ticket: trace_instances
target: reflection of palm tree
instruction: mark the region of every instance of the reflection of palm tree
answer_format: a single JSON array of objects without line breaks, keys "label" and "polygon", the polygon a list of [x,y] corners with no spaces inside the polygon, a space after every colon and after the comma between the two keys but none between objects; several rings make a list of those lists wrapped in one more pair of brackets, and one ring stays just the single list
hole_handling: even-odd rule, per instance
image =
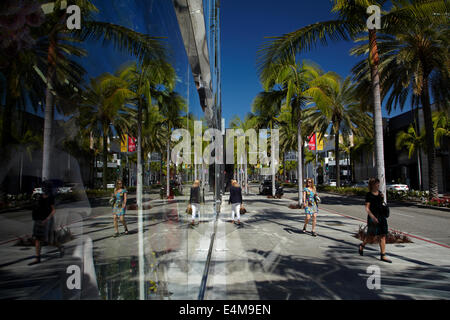
[{"label": "reflection of palm tree", "polygon": [[[437,196],[438,191],[436,169],[436,155],[430,96],[430,89],[434,96],[436,103],[448,106],[449,97],[450,75],[449,57],[448,52],[450,35],[448,25],[429,24],[427,21],[419,20],[406,30],[401,30],[379,38],[378,47],[382,61],[380,65],[380,74],[383,94],[387,97],[386,107],[389,112],[396,107],[403,109],[408,96],[412,95],[413,104],[421,103],[424,117],[426,144],[428,161],[429,189],[431,195]],[[370,71],[366,61],[362,61],[353,69],[359,79],[365,79]],[[363,55],[368,46],[363,44],[353,49],[353,54]],[[361,91],[366,91],[367,81],[361,81]]]},{"label": "reflection of palm tree", "polygon": [[107,178],[108,137],[113,138],[115,132],[120,137],[131,130],[135,113],[127,104],[135,97],[135,93],[130,90],[126,81],[110,74],[104,74],[95,79],[91,79],[90,86],[85,95],[85,100],[80,108],[81,117],[86,119],[86,127],[94,136],[102,138],[103,156],[103,186],[106,190]]},{"label": "reflection of palm tree", "polygon": [[[281,109],[281,105],[284,98],[284,92],[280,91],[272,90],[270,91],[262,92],[257,95],[253,102],[252,109],[253,115],[251,119],[254,122],[256,129],[269,128],[271,137],[272,137],[274,127],[279,123],[278,115]],[[276,189],[275,188],[275,160],[275,156],[272,143],[270,145],[271,154],[272,182],[272,196],[275,196]]]},{"label": "reflection of palm tree", "polygon": [[[260,49],[259,64],[261,69],[267,68],[271,64],[292,55],[292,52],[299,53],[311,49],[320,40],[322,44],[326,44],[328,40],[346,40],[355,39],[359,34],[367,32],[366,21],[367,17],[366,10],[369,5],[375,4],[381,7],[390,2],[383,0],[368,1],[364,0],[334,0],[332,11],[338,13],[338,19],[315,23],[279,37],[273,37]],[[443,0],[425,1],[420,0],[400,1],[393,0],[394,5],[401,2],[402,6],[394,6],[391,11],[384,13],[382,21],[382,29],[385,34],[398,30],[403,30],[414,24],[417,18],[446,21],[449,8],[449,3]],[[380,89],[380,81],[378,69],[379,62],[376,30],[372,28],[369,32],[369,46],[370,78],[374,116],[377,157],[377,172],[381,181],[381,190],[385,195],[385,177],[383,143],[383,134]]]},{"label": "reflection of palm tree", "polygon": [[[93,20],[93,13],[98,11],[94,5],[88,0],[76,0],[72,2],[80,7],[83,18],[83,29],[72,31],[66,29],[67,12],[60,10],[55,10],[46,17],[46,22],[42,28],[43,34],[48,35],[47,57],[46,88],[45,109],[43,165],[42,174],[43,179],[49,178],[50,172],[50,150],[51,126],[53,118],[54,96],[55,93],[53,89],[59,80],[63,83],[67,82],[74,84],[79,83],[70,75],[75,69],[70,67],[67,73],[61,77],[58,73],[58,65],[62,59],[60,58],[69,55],[80,55],[85,54],[72,44],[76,43],[80,40],[84,41],[90,39],[99,40],[103,38],[104,42],[112,42],[118,50],[132,54],[141,60],[145,57],[160,57],[163,53],[162,47],[157,39],[142,34],[118,25]],[[56,5],[61,5],[58,1]]]},{"label": "reflection of palm tree", "polygon": [[147,127],[151,122],[149,118],[150,112],[153,108],[152,99],[155,95],[159,95],[159,91],[155,88],[159,85],[163,85],[172,91],[175,80],[175,72],[171,65],[162,60],[145,60],[141,67],[135,63],[119,72],[118,76],[128,82],[129,88],[135,95],[133,101],[137,108],[137,183],[137,203],[140,208],[142,204],[143,179],[142,158],[142,154],[143,140],[142,133],[143,115],[145,115]]},{"label": "reflection of palm tree", "polygon": [[353,85],[348,77],[343,82],[337,77],[327,75],[320,71],[310,83],[312,87],[305,92],[313,98],[316,105],[305,111],[305,121],[312,130],[312,132],[317,132],[323,137],[330,130],[334,138],[335,146],[334,150],[336,165],[336,186],[340,188],[340,150],[339,146],[341,134],[346,138],[351,134],[370,134],[372,121],[368,115],[360,110],[359,103],[356,99]]},{"label": "reflection of palm tree", "polygon": [[168,139],[166,145],[167,156],[166,171],[167,169],[166,176],[167,189],[166,194],[168,198],[170,194],[170,138],[172,129],[177,128],[181,128],[183,125],[183,119],[181,116],[181,112],[186,110],[186,104],[182,96],[175,92],[166,92],[162,94],[158,102],[159,103],[160,111],[164,118],[164,123],[167,130]]}]

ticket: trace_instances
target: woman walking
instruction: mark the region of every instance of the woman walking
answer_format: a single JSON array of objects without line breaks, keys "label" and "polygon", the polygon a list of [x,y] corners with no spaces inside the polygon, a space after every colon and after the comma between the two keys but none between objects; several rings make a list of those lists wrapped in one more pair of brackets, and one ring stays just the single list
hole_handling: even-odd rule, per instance
[{"label": "woman walking", "polygon": [[241,224],[240,219],[240,208],[242,204],[242,190],[236,180],[232,180],[232,185],[230,189],[230,195],[229,202],[232,206],[232,223],[236,223],[236,217],[237,219],[237,224],[240,225]]},{"label": "woman walking", "polygon": [[33,226],[33,238],[35,242],[36,256],[34,261],[29,264],[30,265],[41,263],[41,245],[43,241],[57,247],[61,258],[64,254],[64,247],[54,238],[54,217],[56,213],[55,204],[55,198],[53,195],[53,188],[51,183],[45,180],[42,187],[42,194],[32,212]]},{"label": "woman walking", "polygon": [[114,201],[113,208],[114,226],[115,232],[114,237],[119,237],[118,224],[118,220],[120,220],[125,229],[125,234],[128,234],[127,226],[125,221],[125,217],[127,201],[127,194],[128,192],[124,186],[122,180],[117,180],[113,196]]},{"label": "woman walking", "polygon": [[308,178],[306,181],[306,186],[303,191],[303,202],[305,207],[305,211],[306,217],[303,229],[303,233],[306,233],[306,228],[312,215],[312,233],[311,231],[312,236],[316,237],[317,233],[315,232],[316,222],[316,218],[318,211],[318,196],[312,179]]},{"label": "woman walking", "polygon": [[380,182],[378,178],[371,178],[368,183],[369,187],[369,191],[366,195],[365,204],[365,209],[368,215],[367,220],[367,234],[364,240],[359,247],[359,253],[362,257],[365,245],[368,243],[370,238],[376,237],[379,244],[381,253],[380,260],[388,263],[392,263],[392,261],[386,258],[385,248],[386,246],[386,236],[388,233],[388,226],[386,217],[383,215],[382,208],[384,198],[383,194],[379,190]]},{"label": "woman walking", "polygon": [[190,194],[189,205],[191,206],[192,212],[192,220],[191,225],[195,225],[195,220],[196,214],[200,212],[200,182],[199,180],[195,180],[192,187],[191,188]]}]

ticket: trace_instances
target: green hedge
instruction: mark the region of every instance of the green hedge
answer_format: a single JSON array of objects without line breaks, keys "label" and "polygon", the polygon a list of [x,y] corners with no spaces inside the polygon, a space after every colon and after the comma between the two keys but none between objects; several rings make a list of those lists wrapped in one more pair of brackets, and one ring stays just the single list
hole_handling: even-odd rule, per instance
[{"label": "green hedge", "polygon": [[329,186],[319,185],[316,187],[318,192],[332,192],[347,195],[365,196],[368,191],[368,189],[367,188],[349,187],[339,187]]}]

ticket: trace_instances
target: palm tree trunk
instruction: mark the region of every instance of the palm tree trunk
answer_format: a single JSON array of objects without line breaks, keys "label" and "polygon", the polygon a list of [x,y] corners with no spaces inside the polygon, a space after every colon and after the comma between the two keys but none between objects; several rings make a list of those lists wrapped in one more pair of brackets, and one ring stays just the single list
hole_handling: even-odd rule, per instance
[{"label": "palm tree trunk", "polygon": [[299,120],[297,124],[297,128],[298,148],[298,200],[298,206],[301,207],[303,203],[303,182],[302,161],[302,152],[303,146],[301,134],[301,120]]},{"label": "palm tree trunk", "polygon": [[107,157],[108,153],[107,146],[107,136],[104,128],[103,135],[103,175],[102,173],[103,187],[105,189],[107,189]]},{"label": "palm tree trunk", "polygon": [[386,184],[385,172],[384,153],[383,126],[382,119],[381,99],[380,90],[380,82],[378,66],[379,64],[379,60],[376,36],[376,30],[374,29],[369,30],[370,58],[369,56],[371,71],[371,76],[374,112],[375,138],[376,161],[377,175],[380,182],[380,190],[384,195],[385,200],[387,203]]},{"label": "palm tree trunk", "polygon": [[336,166],[335,164],[336,172],[336,187],[340,187],[340,156],[339,141],[340,135],[339,128],[339,124],[337,130],[337,131],[335,134],[335,160]]},{"label": "palm tree trunk", "polygon": [[428,72],[424,72],[423,84],[421,96],[421,100],[423,109],[426,138],[425,136],[427,149],[428,167],[429,189],[431,197],[438,197],[438,188],[436,172],[436,150],[434,140],[434,131],[432,118],[432,114],[429,95]]},{"label": "palm tree trunk", "polygon": [[166,177],[166,196],[169,197],[170,193],[170,152],[169,139],[167,142],[167,159],[166,168],[167,172]]},{"label": "palm tree trunk", "polygon": [[47,79],[46,97],[45,108],[44,127],[43,144],[43,148],[42,181],[50,179],[50,175],[51,157],[50,159],[51,148],[52,140],[51,142],[52,135],[53,113],[53,105],[54,101],[52,91],[51,93],[52,88],[53,78],[55,70],[54,68],[56,61],[56,40],[53,34],[50,37],[50,42],[47,59],[48,65]]}]

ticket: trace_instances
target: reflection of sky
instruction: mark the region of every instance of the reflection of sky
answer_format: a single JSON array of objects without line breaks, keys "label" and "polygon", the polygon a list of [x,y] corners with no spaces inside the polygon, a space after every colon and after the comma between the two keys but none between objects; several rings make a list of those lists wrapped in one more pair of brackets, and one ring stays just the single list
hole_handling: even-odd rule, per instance
[{"label": "reflection of sky", "polygon": [[[161,0],[98,0],[93,2],[99,10],[99,13],[94,16],[95,20],[117,24],[131,29],[135,31],[157,37],[162,37],[165,44],[168,49],[169,61],[175,69],[177,74],[177,79],[175,91],[181,94],[186,100],[189,98],[189,112],[193,112],[197,117],[201,117],[203,113],[200,106],[198,95],[195,86],[181,35],[173,6],[171,1]],[[90,41],[83,44],[83,48],[87,49],[88,56],[78,60],[87,71],[86,82],[91,78],[96,77],[106,72],[113,73],[121,66],[132,61],[136,61],[134,57],[116,50],[113,45],[109,44],[105,45],[101,42]]]}]

